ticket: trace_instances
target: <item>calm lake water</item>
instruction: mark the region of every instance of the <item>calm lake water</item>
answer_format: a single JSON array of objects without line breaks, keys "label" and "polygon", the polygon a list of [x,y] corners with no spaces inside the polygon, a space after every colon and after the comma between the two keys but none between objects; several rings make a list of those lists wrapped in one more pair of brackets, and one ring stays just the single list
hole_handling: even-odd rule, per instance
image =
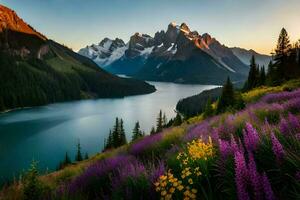
[{"label": "calm lake water", "polygon": [[112,128],[116,117],[123,118],[128,141],[131,137],[131,132],[136,121],[139,121],[142,129],[148,133],[155,123],[158,112],[161,108],[166,114],[168,119],[175,116],[174,108],[179,99],[196,94],[204,90],[213,88],[216,86],[198,85],[185,85],[170,83],[149,82],[157,88],[157,92],[146,95],[141,95],[117,99],[86,100],[64,103],[53,104],[45,106],[21,110],[0,114],[0,182],[10,179],[24,169],[27,169],[33,159],[39,161],[39,166],[41,170],[52,170],[56,168],[59,162],[64,158],[65,152],[68,152],[73,160],[76,150],[76,145],[79,138],[82,148],[82,152],[92,155],[102,150],[104,138],[106,138],[110,129]]}]

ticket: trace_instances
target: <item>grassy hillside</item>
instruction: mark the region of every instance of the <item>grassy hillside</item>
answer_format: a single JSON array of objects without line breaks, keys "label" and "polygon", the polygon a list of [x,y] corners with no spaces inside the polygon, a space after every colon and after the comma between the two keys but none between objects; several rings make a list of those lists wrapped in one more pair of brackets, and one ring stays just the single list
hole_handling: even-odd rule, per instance
[{"label": "grassy hillside", "polygon": [[[142,138],[134,143],[96,155],[88,160],[67,166],[62,170],[43,176],[39,177],[38,186],[35,192],[44,198],[55,199],[174,199],[294,199],[300,199],[300,139],[300,99],[299,80],[295,80],[278,87],[268,87],[258,88],[243,94],[243,98],[248,103],[245,109],[231,113],[225,113],[204,120],[199,116],[186,122],[180,126],[166,129],[160,133]],[[4,188],[0,196],[4,199],[22,199],[24,188],[28,188],[28,178],[23,181],[17,182],[10,187]]]},{"label": "grassy hillside", "polygon": [[20,33],[10,32],[0,33],[0,39],[2,43],[0,45],[0,77],[1,81],[0,86],[0,111],[21,107],[36,106],[56,102],[75,100],[86,98],[95,98],[122,97],[130,95],[144,94],[154,92],[155,88],[145,82],[131,79],[120,78],[110,74],[101,69],[92,61],[75,53],[69,49],[53,41],[43,41],[37,37]]}]

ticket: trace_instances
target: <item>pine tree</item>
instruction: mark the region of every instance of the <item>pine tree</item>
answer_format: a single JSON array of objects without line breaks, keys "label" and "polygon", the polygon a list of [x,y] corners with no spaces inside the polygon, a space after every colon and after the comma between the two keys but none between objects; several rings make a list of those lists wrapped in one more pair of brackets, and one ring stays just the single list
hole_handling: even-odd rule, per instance
[{"label": "pine tree", "polygon": [[228,77],[226,82],[224,86],[223,87],[221,97],[219,99],[217,108],[217,112],[220,113],[225,111],[230,107],[231,107],[235,104],[234,91],[233,86],[231,82],[229,77]]},{"label": "pine tree", "polygon": [[208,98],[206,105],[204,110],[203,115],[205,118],[213,115],[214,111],[213,110],[211,99],[212,98]]},{"label": "pine tree", "polygon": [[89,159],[89,156],[87,152],[85,154],[85,159],[84,157],[85,160]]},{"label": "pine tree", "polygon": [[83,159],[81,152],[81,149],[80,140],[78,140],[77,148],[77,152],[75,158],[76,161],[82,161]]},{"label": "pine tree", "polygon": [[120,143],[120,133],[119,135],[120,131],[119,124],[119,120],[120,119],[116,118],[114,128],[112,134],[112,145],[110,146],[114,147],[118,147]]},{"label": "pine tree", "polygon": [[260,69],[259,82],[260,87],[261,85],[265,85],[266,81],[265,67],[264,66]]},{"label": "pine tree", "polygon": [[152,135],[156,133],[155,128],[153,125],[150,132],[150,135]]},{"label": "pine tree", "polygon": [[253,54],[250,61],[250,70],[248,76],[248,78],[244,86],[244,90],[246,90],[246,91],[256,87],[258,85],[259,73],[259,68],[256,63],[255,58],[255,57]]},{"label": "pine tree", "polygon": [[120,138],[120,142],[119,146],[121,146],[128,143],[127,142],[125,131],[123,125],[123,121],[121,118],[120,122],[120,126],[119,124],[120,130],[120,134],[119,132]]},{"label": "pine tree", "polygon": [[288,56],[290,52],[291,48],[291,46],[288,34],[285,28],[282,28],[282,29],[279,36],[276,49],[275,50],[275,61],[280,62],[282,63]]},{"label": "pine tree", "polygon": [[39,200],[41,195],[41,184],[38,178],[39,172],[38,174],[37,162],[33,160],[31,164],[31,166],[27,173],[25,177],[24,188],[23,192],[24,194],[24,200]]},{"label": "pine tree", "polygon": [[167,119],[165,112],[163,115],[163,127],[166,127],[168,122]]},{"label": "pine tree", "polygon": [[182,124],[182,119],[181,115],[177,112],[176,116],[173,123],[174,126],[178,126]]},{"label": "pine tree", "polygon": [[272,61],[270,61],[268,67],[267,75],[266,80],[267,84],[269,85],[273,85],[273,81],[275,76],[276,70],[275,72],[274,63],[273,65]]},{"label": "pine tree", "polygon": [[108,149],[113,147],[113,137],[111,129],[109,132],[109,135],[106,141],[105,142],[105,149]]},{"label": "pine tree", "polygon": [[287,67],[288,57],[291,52],[291,46],[289,38],[287,31],[283,28],[282,29],[278,39],[277,46],[275,50],[275,74],[273,78],[274,79],[273,82],[278,85],[279,84],[283,82],[289,75],[290,71],[286,70]]},{"label": "pine tree", "polygon": [[141,130],[140,129],[140,125],[138,121],[135,123],[135,124],[132,134],[132,141],[138,140],[137,139],[142,137],[143,135]]},{"label": "pine tree", "polygon": [[63,165],[66,165],[71,164],[71,160],[68,154],[68,152],[66,152],[65,157],[65,159],[63,163],[65,164]]},{"label": "pine tree", "polygon": [[156,133],[157,131],[157,133],[162,131],[163,129],[163,118],[162,111],[161,109],[157,118]]}]

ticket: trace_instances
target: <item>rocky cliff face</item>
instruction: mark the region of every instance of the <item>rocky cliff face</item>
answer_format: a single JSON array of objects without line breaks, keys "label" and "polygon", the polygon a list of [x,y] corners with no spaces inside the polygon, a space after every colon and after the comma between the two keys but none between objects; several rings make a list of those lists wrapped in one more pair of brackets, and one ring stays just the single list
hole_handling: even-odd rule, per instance
[{"label": "rocky cliff face", "polygon": [[[129,75],[142,78],[148,80],[164,80],[164,74],[168,74],[167,71],[171,70],[170,68],[175,62],[176,68],[180,66],[178,73],[184,73],[195,68],[202,68],[209,73],[213,72],[217,74],[223,73],[224,75],[242,79],[247,75],[249,68],[234,52],[232,49],[222,44],[208,33],[200,34],[196,31],[192,31],[185,22],[180,25],[171,22],[168,26],[166,31],[162,30],[155,33],[154,37],[144,34],[136,33],[132,36],[127,44],[123,46],[123,50],[118,57],[111,56],[112,53],[104,56],[106,60],[110,60],[110,62],[102,62],[102,66],[112,73]],[[101,57],[103,53],[102,54],[92,49],[93,45],[88,47],[84,48],[79,51],[80,54],[90,57],[97,62],[97,57]],[[198,77],[204,77],[208,74],[197,74]],[[85,51],[93,52],[89,54],[84,54]]]},{"label": "rocky cliff face", "polygon": [[37,36],[43,40],[46,40],[47,38],[33,29],[33,28],[26,23],[20,18],[17,15],[14,11],[2,5],[0,5],[0,32],[2,32],[6,30],[16,31],[17,32],[29,34]]}]

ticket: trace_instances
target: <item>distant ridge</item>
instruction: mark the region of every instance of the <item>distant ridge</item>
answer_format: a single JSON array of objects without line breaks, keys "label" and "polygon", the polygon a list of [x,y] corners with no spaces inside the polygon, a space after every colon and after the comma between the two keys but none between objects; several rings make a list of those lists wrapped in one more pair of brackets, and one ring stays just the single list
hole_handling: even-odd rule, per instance
[{"label": "distant ridge", "polygon": [[231,49],[222,44],[210,35],[208,33],[200,34],[196,31],[192,31],[185,22],[178,26],[175,22],[171,22],[168,26],[166,31],[162,30],[155,33],[154,38],[146,34],[136,33],[131,36],[128,44],[119,39],[112,40],[107,38],[101,41],[98,45],[94,44],[86,47],[79,50],[79,54],[83,55],[92,59],[100,66],[115,74],[124,74],[145,80],[166,81],[184,83],[222,83],[228,75],[234,80],[239,81],[244,80],[250,68],[236,56]]},{"label": "distant ridge", "polygon": [[113,75],[98,67],[93,61],[88,58],[78,54],[66,47],[48,39],[23,21],[15,12],[8,8],[0,5],[0,103],[0,111],[8,110],[18,108],[42,105],[50,103],[75,100],[90,98],[109,98],[151,93],[155,91],[154,86],[139,80],[123,78]]}]

